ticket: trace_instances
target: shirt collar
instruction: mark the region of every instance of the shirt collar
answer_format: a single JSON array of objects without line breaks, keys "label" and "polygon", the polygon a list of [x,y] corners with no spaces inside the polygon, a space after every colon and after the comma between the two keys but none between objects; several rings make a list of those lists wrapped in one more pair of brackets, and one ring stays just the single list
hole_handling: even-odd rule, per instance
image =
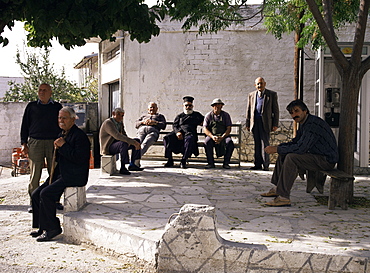
[{"label": "shirt collar", "polygon": [[[48,103],[45,104],[54,104],[54,101],[51,99],[49,99]],[[41,100],[39,98],[37,101],[37,104],[42,104]]]}]

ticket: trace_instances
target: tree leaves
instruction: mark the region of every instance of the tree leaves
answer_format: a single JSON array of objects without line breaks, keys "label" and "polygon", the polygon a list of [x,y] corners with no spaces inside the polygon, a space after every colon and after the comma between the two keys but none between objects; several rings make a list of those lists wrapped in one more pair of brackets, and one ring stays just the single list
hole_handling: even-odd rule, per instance
[{"label": "tree leaves", "polygon": [[91,102],[96,102],[98,95],[97,81],[94,79],[90,79],[86,89],[81,89],[74,83],[68,80],[66,77],[64,69],[59,73],[56,72],[49,60],[50,51],[46,49],[40,49],[38,53],[31,53],[27,51],[25,53],[25,61],[22,61],[19,51],[17,52],[16,59],[16,63],[19,64],[25,79],[25,83],[21,83],[10,82],[10,89],[5,93],[4,101],[32,101],[37,100],[38,96],[37,95],[38,86],[42,83],[47,83],[51,85],[53,92],[52,98],[57,101],[78,102],[82,102],[86,101]]},{"label": "tree leaves", "polygon": [[[160,30],[155,21],[161,18],[162,14],[157,14],[155,10],[149,9],[147,5],[141,0],[117,0],[113,1],[101,0],[80,0],[76,1],[68,0],[63,1],[55,0],[18,0],[14,1],[0,0],[0,14],[2,14],[0,22],[0,35],[6,24],[12,26],[15,20],[24,21],[28,33],[27,38],[29,46],[38,47],[47,47],[51,46],[50,41],[55,37],[67,49],[86,44],[85,39],[89,39],[95,37],[99,37],[104,40],[114,40],[113,34],[120,30],[127,31],[131,34],[131,39],[135,39],[139,42],[149,42],[152,36],[158,35]],[[5,37],[0,36],[0,44],[5,44]],[[1,24],[1,19],[4,23],[5,24]]]}]

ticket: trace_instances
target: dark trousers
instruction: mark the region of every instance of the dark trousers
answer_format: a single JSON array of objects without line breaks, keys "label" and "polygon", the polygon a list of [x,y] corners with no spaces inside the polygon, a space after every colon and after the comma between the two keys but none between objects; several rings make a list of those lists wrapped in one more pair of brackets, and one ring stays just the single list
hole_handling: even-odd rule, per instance
[{"label": "dark trousers", "polygon": [[[127,142],[119,141],[115,141],[110,145],[109,149],[109,153],[113,155],[118,154],[120,154],[121,160],[121,169],[126,164],[130,162],[134,165],[135,160],[140,159],[141,157],[141,149],[137,150],[136,151],[135,146],[131,145],[130,146]],[[131,150],[132,152],[131,157],[131,161],[129,160],[129,156],[128,151]],[[140,143],[140,139],[135,138],[135,142],[136,141]]]},{"label": "dark trousers", "polygon": [[59,229],[60,227],[60,221],[58,217],[56,217],[56,202],[58,202],[66,187],[65,183],[61,177],[59,176],[50,186],[48,178],[45,183],[40,186],[33,192],[31,197],[32,203],[33,214],[32,221],[32,227],[47,231]]},{"label": "dark trousers", "polygon": [[265,131],[263,127],[262,117],[255,117],[254,124],[252,131],[253,136],[254,140],[254,165],[257,167],[261,167],[268,168],[270,163],[270,156],[264,151],[265,147],[269,146],[270,133]]},{"label": "dark trousers", "polygon": [[298,154],[290,153],[286,155],[279,155],[277,159],[273,174],[271,179],[271,183],[277,186],[277,193],[281,196],[286,198],[290,198],[290,192],[295,180],[298,175],[298,170],[307,170],[312,171],[325,170],[329,170],[334,168],[335,164],[330,163],[326,160],[325,156],[313,154]]},{"label": "dark trousers", "polygon": [[[205,150],[207,158],[207,163],[213,165],[214,165],[213,147],[214,149],[215,145],[215,141],[208,136],[205,139],[204,146],[205,144]],[[226,146],[226,152],[225,152],[223,164],[229,164],[234,148],[234,144],[231,138],[232,137],[227,137],[224,139]]]},{"label": "dark trousers", "polygon": [[196,148],[197,143],[196,142],[196,138],[192,135],[188,135],[182,140],[177,139],[177,138],[165,136],[163,140],[164,145],[165,149],[165,158],[168,158],[168,160],[173,160],[172,152],[173,153],[182,153],[183,155],[182,160],[185,161],[188,159]]}]

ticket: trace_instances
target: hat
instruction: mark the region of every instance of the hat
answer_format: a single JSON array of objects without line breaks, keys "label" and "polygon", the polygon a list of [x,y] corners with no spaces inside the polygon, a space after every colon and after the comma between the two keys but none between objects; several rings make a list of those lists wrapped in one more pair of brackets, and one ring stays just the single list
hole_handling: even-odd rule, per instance
[{"label": "hat", "polygon": [[215,98],[212,102],[211,106],[214,106],[214,104],[220,104],[224,105],[224,104],[220,98]]},{"label": "hat", "polygon": [[194,98],[190,96],[187,96],[183,97],[184,102],[191,102],[192,103],[194,99]]}]

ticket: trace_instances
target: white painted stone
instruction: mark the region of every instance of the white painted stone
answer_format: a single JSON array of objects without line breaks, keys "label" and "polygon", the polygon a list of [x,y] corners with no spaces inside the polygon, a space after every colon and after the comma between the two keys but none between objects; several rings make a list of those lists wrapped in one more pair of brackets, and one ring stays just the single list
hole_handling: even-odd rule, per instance
[{"label": "white painted stone", "polygon": [[107,174],[111,175],[117,172],[116,165],[116,159],[115,155],[103,155],[101,158],[101,169],[102,175]]},{"label": "white painted stone", "polygon": [[79,211],[86,203],[86,191],[85,186],[83,187],[67,187],[64,192],[64,212],[66,212]]}]

